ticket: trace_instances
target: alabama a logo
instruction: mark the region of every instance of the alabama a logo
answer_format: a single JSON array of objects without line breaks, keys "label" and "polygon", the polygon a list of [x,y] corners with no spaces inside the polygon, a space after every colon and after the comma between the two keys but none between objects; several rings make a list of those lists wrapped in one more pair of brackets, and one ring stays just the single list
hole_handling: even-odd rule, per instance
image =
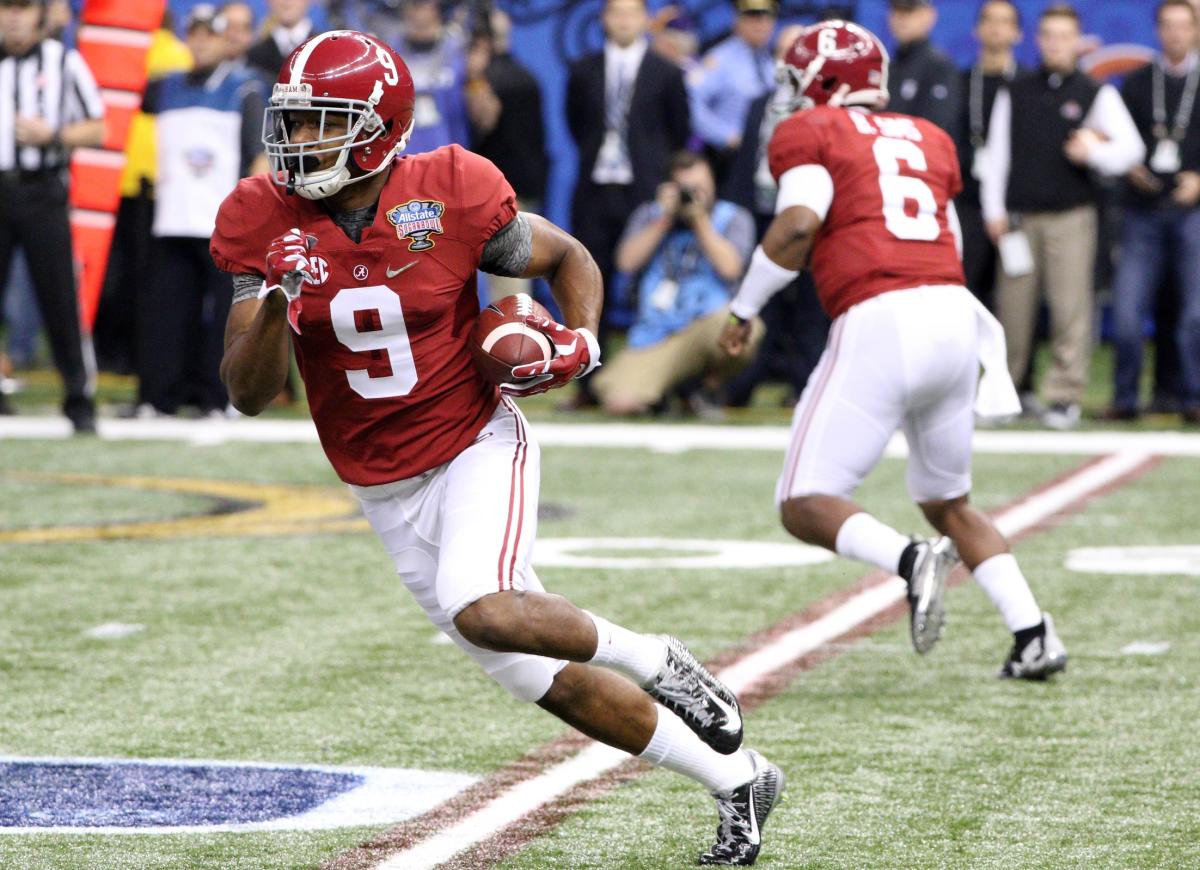
[{"label": "alabama a logo", "polygon": [[413,252],[425,251],[434,247],[435,243],[429,236],[443,233],[442,217],[445,211],[443,202],[427,200],[411,200],[391,208],[386,214],[388,221],[396,228],[397,238],[410,240],[409,250]]}]

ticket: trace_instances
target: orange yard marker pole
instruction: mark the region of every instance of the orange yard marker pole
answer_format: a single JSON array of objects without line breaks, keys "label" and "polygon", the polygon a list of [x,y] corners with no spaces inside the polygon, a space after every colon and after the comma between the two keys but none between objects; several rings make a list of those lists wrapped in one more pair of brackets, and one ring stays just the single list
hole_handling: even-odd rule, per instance
[{"label": "orange yard marker pole", "polygon": [[106,137],[101,148],[79,149],[72,155],[70,195],[72,232],[83,330],[90,333],[96,317],[120,196],[119,184],[125,161],[125,148],[131,118],[140,105],[147,78],[146,60],[153,33],[160,23],[167,0],[85,0],[76,45],[97,80],[106,109]]}]

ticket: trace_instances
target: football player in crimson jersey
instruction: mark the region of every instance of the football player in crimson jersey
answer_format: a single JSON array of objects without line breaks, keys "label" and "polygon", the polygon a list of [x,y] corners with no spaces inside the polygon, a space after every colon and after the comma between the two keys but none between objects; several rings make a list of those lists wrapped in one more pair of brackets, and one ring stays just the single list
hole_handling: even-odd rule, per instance
[{"label": "football player in crimson jersey", "polygon": [[[790,116],[778,125],[767,150],[770,169],[779,185],[776,212],[731,307],[732,315],[720,341],[732,355],[744,350],[751,318],[806,265],[812,269],[820,301],[833,320],[828,344],[794,412],[791,443],[776,493],[784,528],[800,539],[899,574],[908,582],[912,640],[918,652],[926,653],[941,636],[945,579],[959,555],[1000,611],[1015,640],[1001,671],[1003,677],[1042,678],[1065,667],[1067,655],[1049,616],[1041,611],[1003,535],[969,502],[971,445],[975,410],[986,416],[1014,413],[1020,408],[1006,368],[1003,333],[998,323],[962,285],[961,240],[952,200],[961,187],[955,145],[941,129],[922,119],[881,111],[887,103],[887,53],[873,33],[853,23],[827,20],[804,30],[779,65],[781,84],[791,92]],[[902,427],[909,445],[908,490],[929,521],[944,537],[931,541],[907,538],[865,512],[850,497],[879,459],[892,434]]]},{"label": "football player in crimson jersey", "polygon": [[210,250],[218,266],[232,275],[235,291],[221,372],[235,407],[251,416],[261,411],[283,386],[293,345],[321,442],[336,472],[353,490],[406,585],[434,623],[518,700],[534,702],[591,737],[693,778],[713,792],[722,823],[717,843],[700,857],[703,864],[749,864],[759,852],[761,828],[784,784],[779,770],[755,751],[742,748],[742,720],[736,696],[703,668],[678,639],[628,631],[544,591],[530,563],[537,519],[539,452],[520,410],[476,369],[466,342],[478,313],[475,271],[548,279],[567,325],[532,317],[526,322],[548,334],[557,351],[550,363],[517,367],[504,392],[521,395],[561,385],[598,365],[597,326],[602,295],[599,271],[582,244],[537,215],[518,213],[513,190],[493,164],[456,146],[400,158],[413,124],[413,83],[401,57],[372,37],[347,30],[314,36],[285,61],[265,115],[263,140],[273,171],[243,181],[221,206]]}]

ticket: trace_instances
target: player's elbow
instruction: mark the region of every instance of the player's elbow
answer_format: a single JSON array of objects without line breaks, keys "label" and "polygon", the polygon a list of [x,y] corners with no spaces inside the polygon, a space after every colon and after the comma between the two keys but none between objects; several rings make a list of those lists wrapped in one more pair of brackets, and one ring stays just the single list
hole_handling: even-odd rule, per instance
[{"label": "player's elbow", "polygon": [[247,416],[257,416],[263,411],[278,392],[271,393],[260,388],[256,389],[236,376],[236,371],[227,358],[222,363],[219,371],[221,379],[226,388],[230,404],[241,414]]},{"label": "player's elbow", "polygon": [[810,242],[820,225],[820,220],[812,210],[802,206],[795,206],[784,210],[776,216],[775,222],[781,233],[789,243]]},{"label": "player's elbow", "polygon": [[251,417],[258,416],[265,408],[267,403],[263,402],[249,400],[245,397],[237,396],[230,392],[230,403],[234,409],[244,416]]}]

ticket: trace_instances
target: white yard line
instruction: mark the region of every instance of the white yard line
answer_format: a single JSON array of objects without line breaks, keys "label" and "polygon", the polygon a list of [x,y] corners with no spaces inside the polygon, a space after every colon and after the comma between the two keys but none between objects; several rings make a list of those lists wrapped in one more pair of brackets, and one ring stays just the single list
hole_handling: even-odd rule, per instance
[{"label": "white yard line", "polygon": [[121,639],[142,632],[145,628],[144,624],[116,622],[109,622],[92,627],[82,632],[84,636],[95,639]]},{"label": "white yard line", "polygon": [[[594,742],[575,756],[556,765],[536,777],[513,786],[449,828],[410,847],[394,853],[376,866],[377,870],[427,870],[496,834],[504,827],[561,796],[579,784],[608,773],[630,756]],[[893,576],[878,582],[814,621],[789,632],[726,667],[717,675],[736,692],[741,692],[760,680],[850,631],[904,598],[904,582]],[[1073,503],[1099,491],[1142,465],[1150,457],[1147,452],[1129,452],[1113,455],[1088,466],[995,515],[996,523],[1006,535],[1014,535],[1042,523]]]},{"label": "white yard line", "polygon": [[[532,428],[539,442],[546,447],[615,448],[644,449],[670,453],[699,449],[784,451],[789,443],[789,428],[781,426],[680,425],[613,423],[535,423]],[[976,453],[1087,455],[1103,455],[1131,451],[1171,456],[1200,456],[1200,432],[1068,432],[984,430],[976,433],[973,446]],[[232,420],[198,420],[166,419],[132,420],[102,418],[98,424],[102,440],[126,441],[163,440],[205,444],[233,442],[285,443],[317,443],[316,429],[310,420],[265,420],[244,418]],[[70,425],[64,417],[0,417],[0,439],[61,439],[71,437]],[[899,434],[888,444],[888,456],[904,456],[907,447]]]}]

